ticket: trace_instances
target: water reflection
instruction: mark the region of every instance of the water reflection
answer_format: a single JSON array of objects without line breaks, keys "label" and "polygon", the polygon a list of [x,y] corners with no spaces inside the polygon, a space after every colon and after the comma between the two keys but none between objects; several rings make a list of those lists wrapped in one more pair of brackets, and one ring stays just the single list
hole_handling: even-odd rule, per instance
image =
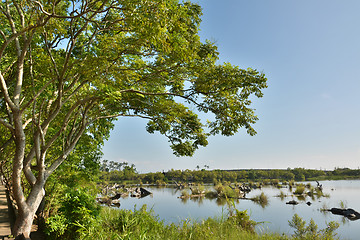
[{"label": "water reflection", "polygon": [[[305,191],[305,194],[298,195],[294,195],[295,187],[291,188],[279,188],[268,186],[264,186],[260,189],[255,189],[246,195],[247,199],[233,199],[236,208],[240,210],[248,210],[252,220],[259,222],[267,222],[260,227],[265,231],[273,231],[290,234],[294,231],[288,225],[288,221],[296,213],[306,221],[309,222],[312,218],[321,229],[327,228],[327,222],[336,221],[342,224],[337,231],[341,239],[358,239],[358,230],[360,227],[360,221],[351,221],[342,216],[335,215],[328,211],[322,211],[325,209],[330,209],[336,207],[351,207],[355,208],[359,206],[358,201],[360,197],[360,181],[323,181],[323,195],[313,194],[308,194],[311,189]],[[187,191],[190,195],[190,189],[177,190],[179,189],[169,187],[165,188],[146,187],[152,192],[154,196],[141,199],[136,199],[129,197],[122,199],[120,208],[125,209],[133,209],[135,204],[139,207],[145,204],[154,209],[156,214],[167,223],[178,223],[185,219],[201,220],[209,217],[220,216],[226,211],[227,200],[224,198],[213,197],[216,195],[207,194],[203,197],[195,198],[179,198],[183,190]],[[268,204],[262,205],[250,200],[263,192],[268,198]],[[298,201],[299,205],[285,205],[290,200]],[[207,187],[206,190],[213,191],[214,187]],[[316,182],[311,184],[316,187]],[[311,201],[311,206],[306,204]]]}]

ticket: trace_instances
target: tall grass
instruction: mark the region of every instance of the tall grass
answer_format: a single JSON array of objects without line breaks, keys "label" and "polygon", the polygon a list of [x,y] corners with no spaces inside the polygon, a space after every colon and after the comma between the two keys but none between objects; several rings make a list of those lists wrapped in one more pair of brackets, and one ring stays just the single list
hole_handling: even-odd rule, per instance
[{"label": "tall grass", "polygon": [[[216,218],[209,218],[200,222],[185,220],[178,224],[173,224],[167,225],[150,211],[146,211],[146,205],[140,209],[132,211],[128,210],[120,210],[103,207],[98,221],[91,226],[83,227],[78,230],[79,236],[79,240],[91,239],[104,240],[112,239],[113,240],[163,239],[168,240],[187,240],[208,239],[213,240],[222,239],[233,240],[237,239],[248,240],[288,240],[305,239],[330,240],[335,239],[335,231],[338,226],[336,223],[330,222],[328,228],[322,230],[318,230],[316,224],[312,221],[307,228],[305,222],[295,214],[289,225],[296,229],[293,236],[289,236],[277,233],[268,233],[258,234],[254,232],[254,227],[257,223],[251,220],[245,211],[240,211],[236,209],[229,210],[229,214]],[[231,209],[231,204],[227,206]]]},{"label": "tall grass", "polygon": [[241,239],[245,240],[260,239],[286,239],[275,233],[269,233],[261,235],[256,234],[251,227],[254,222],[250,220],[246,212],[239,211],[235,214],[231,216],[224,216],[220,218],[209,218],[200,222],[186,220],[179,224],[174,224],[166,225],[150,212],[146,211],[145,208],[138,210],[131,211],[127,210],[119,210],[108,208],[103,208],[98,223],[89,228],[84,228],[80,230],[81,236],[79,239],[96,239],[101,240],[116,239],[137,239],[178,239],[183,240],[196,239]]}]

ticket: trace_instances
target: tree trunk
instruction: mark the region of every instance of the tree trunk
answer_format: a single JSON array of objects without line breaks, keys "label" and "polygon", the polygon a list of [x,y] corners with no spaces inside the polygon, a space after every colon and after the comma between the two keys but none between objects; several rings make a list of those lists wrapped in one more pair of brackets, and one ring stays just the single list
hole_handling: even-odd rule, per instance
[{"label": "tree trunk", "polygon": [[32,213],[28,211],[22,212],[19,211],[17,216],[16,221],[13,228],[13,235],[16,236],[16,239],[21,239],[22,237],[26,239],[30,239],[30,234],[34,216],[34,212],[32,212]]},{"label": "tree trunk", "polygon": [[44,187],[44,181],[41,181],[41,183],[37,182],[33,187],[25,204],[20,206],[18,204],[18,209],[19,209],[18,213],[13,229],[13,235],[17,237],[18,238],[22,236],[26,239],[30,239],[31,228],[33,223],[33,220],[37,210],[39,207],[42,201],[45,194]]}]

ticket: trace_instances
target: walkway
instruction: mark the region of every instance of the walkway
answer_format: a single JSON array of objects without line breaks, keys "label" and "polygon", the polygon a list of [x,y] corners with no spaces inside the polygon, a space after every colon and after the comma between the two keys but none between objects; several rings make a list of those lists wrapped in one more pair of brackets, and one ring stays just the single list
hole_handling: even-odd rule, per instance
[{"label": "walkway", "polygon": [[5,188],[1,183],[0,185],[0,240],[5,240],[12,239],[14,238],[8,238],[8,237],[11,233],[10,221],[9,217],[8,206],[6,195]]}]

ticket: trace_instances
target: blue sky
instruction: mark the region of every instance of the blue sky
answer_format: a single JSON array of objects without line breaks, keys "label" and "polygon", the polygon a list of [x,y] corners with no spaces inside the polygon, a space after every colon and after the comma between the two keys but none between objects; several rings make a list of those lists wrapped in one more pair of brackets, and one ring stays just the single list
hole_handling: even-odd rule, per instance
[{"label": "blue sky", "polygon": [[148,134],[145,129],[146,121],[139,119],[122,119],[118,120],[109,140],[103,147],[104,159],[115,161],[125,161],[135,164],[139,172],[159,171],[173,169],[193,169],[197,166],[209,165],[211,169],[262,168],[289,168],[300,167],[318,169],[333,169],[337,167],[359,168],[360,164],[360,53],[360,0],[304,0],[300,1],[284,0],[228,0],[224,1],[202,0],[197,2],[203,7],[203,13],[200,36],[202,40],[209,39],[215,42],[220,53],[220,62],[229,62],[242,68],[250,67],[265,73],[269,86],[264,92],[264,97],[255,101],[253,106],[260,120],[255,125],[258,135],[251,137],[241,129],[237,135],[230,137],[217,136],[209,138],[209,146],[198,150],[193,157],[178,158],[173,155],[166,138],[157,134]]}]

